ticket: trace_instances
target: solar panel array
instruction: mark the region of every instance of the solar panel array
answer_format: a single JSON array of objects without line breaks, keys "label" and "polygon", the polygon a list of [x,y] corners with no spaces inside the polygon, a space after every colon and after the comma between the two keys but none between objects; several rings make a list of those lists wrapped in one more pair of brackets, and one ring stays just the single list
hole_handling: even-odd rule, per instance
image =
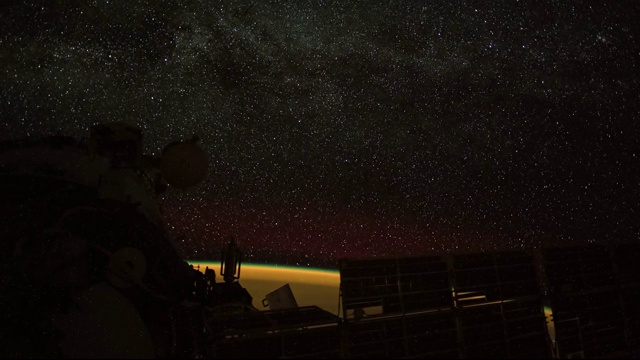
[{"label": "solar panel array", "polygon": [[466,357],[519,358],[542,358],[549,357],[551,352],[538,282],[531,254],[526,252],[503,252],[505,253],[456,255],[452,256],[452,272],[455,306],[458,310],[458,327],[462,351]]},{"label": "solar panel array", "polygon": [[340,268],[344,329],[346,336],[343,355],[349,358],[392,358],[429,355],[439,358],[455,358],[459,356],[456,330],[456,318],[452,305],[448,266],[444,258],[437,257],[405,258],[358,260],[342,260]]},{"label": "solar panel array", "polygon": [[523,252],[502,253],[359,260],[343,259],[340,266],[343,313],[347,336],[345,355],[350,358],[373,357],[387,358],[396,357],[418,357],[451,358],[489,356],[500,358],[539,357],[550,357],[551,352],[538,284],[531,254]]},{"label": "solar panel array", "polygon": [[[396,258],[342,259],[340,263],[342,319],[315,307],[306,307],[281,311],[247,313],[227,319],[219,318],[214,322],[221,330],[216,344],[216,354],[222,357],[331,358],[578,358],[639,358],[640,351],[640,244],[543,249],[539,252],[519,251]],[[553,319],[545,317],[544,305],[553,309]]]}]

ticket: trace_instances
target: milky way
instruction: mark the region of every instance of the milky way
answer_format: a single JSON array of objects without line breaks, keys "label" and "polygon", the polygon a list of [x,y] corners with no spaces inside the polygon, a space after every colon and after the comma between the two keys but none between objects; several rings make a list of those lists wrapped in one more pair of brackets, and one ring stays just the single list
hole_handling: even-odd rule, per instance
[{"label": "milky way", "polygon": [[167,143],[197,135],[211,158],[209,180],[198,189],[185,194],[175,190],[161,197],[171,232],[187,259],[214,259],[229,236],[235,236],[250,261],[334,266],[339,257],[505,249],[576,242],[631,241],[639,240],[638,137],[640,46],[639,6],[634,2],[601,2],[594,4],[552,1],[531,5],[513,1],[503,4],[397,1],[372,4],[367,1],[154,1],[80,1],[1,4],[0,64],[1,138],[63,134],[85,137],[91,124],[123,120],[144,130],[146,152],[158,155]]}]

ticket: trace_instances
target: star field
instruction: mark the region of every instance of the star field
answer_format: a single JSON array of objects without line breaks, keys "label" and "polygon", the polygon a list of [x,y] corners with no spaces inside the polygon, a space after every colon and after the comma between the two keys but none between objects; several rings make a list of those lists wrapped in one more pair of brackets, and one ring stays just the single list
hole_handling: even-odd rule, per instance
[{"label": "star field", "polygon": [[234,236],[245,252],[245,261],[333,267],[344,256],[405,256],[418,253],[490,250],[589,242],[638,241],[640,233],[638,186],[640,88],[639,5],[634,2],[511,2],[502,4],[401,1],[375,3],[364,1],[133,1],[8,2],[0,7],[0,81],[1,139],[62,133],[82,138],[91,124],[124,120],[144,130],[146,152],[157,155],[167,143],[197,135],[210,157],[210,175],[205,184],[190,193],[171,192],[160,198],[169,227],[186,259],[215,259],[229,236]]}]

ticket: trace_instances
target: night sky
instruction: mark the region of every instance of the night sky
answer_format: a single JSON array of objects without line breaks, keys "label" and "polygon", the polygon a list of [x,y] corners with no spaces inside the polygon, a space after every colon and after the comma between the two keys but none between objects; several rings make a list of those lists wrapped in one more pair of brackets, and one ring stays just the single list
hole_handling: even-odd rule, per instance
[{"label": "night sky", "polygon": [[215,260],[230,236],[234,236],[250,262],[336,267],[340,257],[391,256],[514,249],[557,245],[640,241],[639,115],[640,111],[640,4],[634,1],[584,2],[580,1],[504,2],[400,1],[130,1],[37,1],[27,6],[16,0],[0,4],[0,139],[61,134],[86,138],[90,125],[120,120],[142,128],[146,153],[159,155],[167,143],[197,136],[210,157],[210,176],[204,184],[188,193],[173,189],[160,198],[170,231],[186,260]]}]

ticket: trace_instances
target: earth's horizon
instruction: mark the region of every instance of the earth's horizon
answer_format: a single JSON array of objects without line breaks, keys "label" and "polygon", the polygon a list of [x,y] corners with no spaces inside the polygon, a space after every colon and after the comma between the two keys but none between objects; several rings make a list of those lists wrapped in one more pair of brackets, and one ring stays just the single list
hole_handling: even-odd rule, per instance
[{"label": "earth's horizon", "polygon": [[[288,265],[243,263],[240,269],[239,284],[245,288],[253,298],[253,305],[259,310],[268,310],[268,307],[264,307],[262,301],[267,294],[278,289],[288,283],[299,307],[315,305],[335,315],[341,316],[339,295],[340,273],[336,270],[317,268],[304,268]],[[186,261],[193,267],[203,272],[207,267],[215,269],[218,282],[220,277],[220,262],[212,261]]]}]

